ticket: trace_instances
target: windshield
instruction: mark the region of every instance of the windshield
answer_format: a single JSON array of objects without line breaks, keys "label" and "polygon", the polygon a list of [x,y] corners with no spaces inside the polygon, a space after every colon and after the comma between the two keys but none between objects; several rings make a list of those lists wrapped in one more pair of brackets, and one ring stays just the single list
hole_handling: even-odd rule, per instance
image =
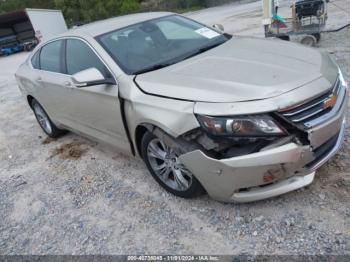
[{"label": "windshield", "polygon": [[156,19],[147,21],[130,26],[98,36],[97,39],[101,44],[124,71],[128,74],[139,74],[154,70],[176,63],[221,44],[229,39],[224,35],[192,20],[176,15],[172,15]]}]

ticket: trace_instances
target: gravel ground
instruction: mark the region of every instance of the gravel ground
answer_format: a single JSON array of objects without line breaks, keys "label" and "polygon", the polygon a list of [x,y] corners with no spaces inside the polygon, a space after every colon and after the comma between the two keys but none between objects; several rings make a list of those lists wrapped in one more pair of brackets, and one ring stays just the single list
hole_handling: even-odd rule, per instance
[{"label": "gravel ground", "polygon": [[[108,146],[94,142],[70,133],[64,137],[56,140],[48,139],[40,129],[32,113],[21,96],[13,77],[16,67],[27,57],[26,53],[0,58],[0,246],[0,254],[198,254],[250,254],[350,254],[350,160],[348,154],[350,147],[350,134],[348,129],[342,150],[326,165],[318,171],[315,181],[311,186],[270,200],[247,204],[222,204],[205,196],[192,200],[186,200],[174,197],[160,188],[149,174],[143,162],[118,153]],[[350,80],[350,29],[337,33],[324,35],[319,47],[331,53],[337,60]]]}]

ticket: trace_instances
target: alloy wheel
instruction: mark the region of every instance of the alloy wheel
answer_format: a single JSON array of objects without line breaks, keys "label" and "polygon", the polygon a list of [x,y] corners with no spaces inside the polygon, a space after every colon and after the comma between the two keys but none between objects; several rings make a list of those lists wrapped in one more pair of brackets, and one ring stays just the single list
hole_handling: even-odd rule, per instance
[{"label": "alloy wheel", "polygon": [[50,134],[52,133],[52,129],[50,121],[47,115],[40,105],[36,103],[33,108],[34,111],[40,125],[46,132]]},{"label": "alloy wheel", "polygon": [[192,173],[188,170],[185,167],[179,160],[177,155],[172,148],[168,146],[162,141],[158,138],[153,138],[149,143],[147,149],[147,156],[150,164],[153,170],[158,177],[162,181],[169,187],[177,191],[184,191],[188,190],[191,186],[193,179]]}]

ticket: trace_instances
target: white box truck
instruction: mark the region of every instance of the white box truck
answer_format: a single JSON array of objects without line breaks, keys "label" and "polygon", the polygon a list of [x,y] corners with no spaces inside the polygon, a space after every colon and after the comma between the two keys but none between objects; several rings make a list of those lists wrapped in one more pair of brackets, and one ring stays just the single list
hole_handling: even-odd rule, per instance
[{"label": "white box truck", "polygon": [[0,15],[0,47],[3,54],[10,54],[8,53],[24,50],[31,50],[38,43],[50,37],[68,30],[61,10],[35,9],[26,8],[22,10],[7,13]]},{"label": "white box truck", "polygon": [[25,9],[28,19],[31,24],[34,31],[40,41],[60,33],[67,31],[67,26],[62,13],[61,10],[56,10],[34,9]]}]

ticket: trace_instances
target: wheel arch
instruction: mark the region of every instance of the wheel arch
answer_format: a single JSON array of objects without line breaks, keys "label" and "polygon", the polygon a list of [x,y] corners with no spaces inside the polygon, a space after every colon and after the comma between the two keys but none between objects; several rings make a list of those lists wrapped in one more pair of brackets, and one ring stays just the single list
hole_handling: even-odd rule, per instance
[{"label": "wheel arch", "polygon": [[27,95],[27,101],[31,109],[33,109],[32,106],[32,102],[35,98],[31,95]]},{"label": "wheel arch", "polygon": [[[144,141],[144,137],[148,138],[146,134],[150,134],[153,138],[157,138],[163,141],[165,145],[171,146],[175,144],[178,147],[182,147],[186,145],[180,142],[181,138],[176,138],[171,136],[158,126],[151,124],[141,124],[136,127],[135,132],[135,141],[137,152],[142,158],[142,151],[145,155],[148,149],[145,149],[145,142],[151,142],[149,140]],[[196,197],[201,195],[206,192],[205,188],[202,186],[201,182],[197,179],[195,174],[192,173],[188,170],[191,174],[192,180],[195,186],[191,188],[189,193],[179,194],[179,192],[175,193],[173,188],[169,188],[169,185],[162,183],[157,176],[148,159],[148,157],[143,158],[145,163],[152,175],[159,184],[169,192],[181,197],[188,198]]]},{"label": "wheel arch", "polygon": [[[200,126],[193,112],[194,103],[161,98],[154,96],[146,96],[140,92],[137,94],[132,94],[127,98],[122,98],[120,94],[120,100],[122,101],[123,105],[121,109],[128,127],[129,134],[135,150],[135,155],[141,156],[140,143],[141,145],[142,138],[146,131],[154,132],[157,129],[161,130],[168,135],[174,138],[176,138],[190,130]],[[139,89],[135,89],[137,93]]]},{"label": "wheel arch", "polygon": [[147,123],[142,123],[137,126],[135,130],[135,134],[134,140],[135,138],[136,149],[139,156],[142,157],[142,148],[141,146],[143,137],[147,131],[152,132],[155,128],[159,128],[159,127],[153,124]]},{"label": "wheel arch", "polygon": [[174,138],[176,137],[172,134],[168,132],[163,128],[162,129],[161,125],[157,125],[152,123],[141,123],[135,128],[134,139],[136,146],[136,148],[138,155],[142,157],[142,147],[141,149],[142,139],[143,137],[147,131],[153,133],[157,133],[156,130],[160,131],[163,134],[165,134],[170,137]]}]

